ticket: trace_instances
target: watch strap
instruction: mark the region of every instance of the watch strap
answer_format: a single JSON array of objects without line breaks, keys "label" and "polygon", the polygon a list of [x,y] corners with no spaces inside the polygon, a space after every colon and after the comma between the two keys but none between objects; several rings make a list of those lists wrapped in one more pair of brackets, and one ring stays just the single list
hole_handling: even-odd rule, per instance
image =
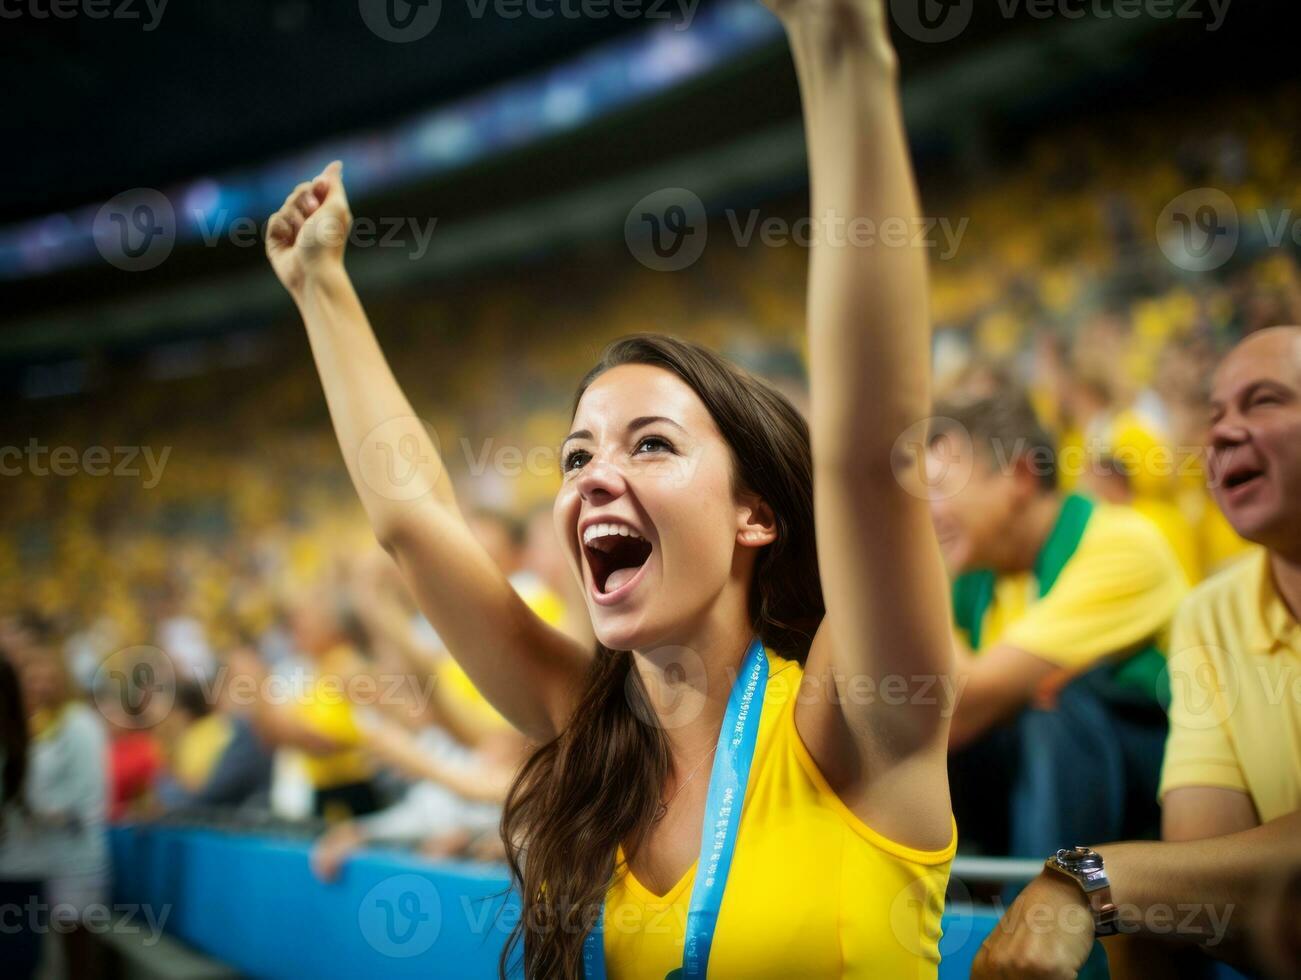
[{"label": "watch strap", "polygon": [[1055,854],[1045,862],[1045,867],[1071,880],[1081,889],[1090,908],[1094,924],[1095,935],[1102,937],[1113,935],[1119,932],[1119,910],[1112,898],[1110,883],[1102,867],[1092,872],[1082,872],[1066,867]]}]

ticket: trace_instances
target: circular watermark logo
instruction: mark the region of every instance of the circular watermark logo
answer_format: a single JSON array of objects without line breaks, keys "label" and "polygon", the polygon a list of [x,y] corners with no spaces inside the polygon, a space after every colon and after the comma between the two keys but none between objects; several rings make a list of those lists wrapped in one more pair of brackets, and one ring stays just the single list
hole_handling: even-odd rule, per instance
[{"label": "circular watermark logo", "polygon": [[359,0],[359,10],[365,25],[380,39],[395,43],[408,43],[422,39],[432,32],[439,20],[441,13],[441,0]]},{"label": "circular watermark logo", "polygon": [[164,194],[152,188],[135,188],[117,194],[99,208],[92,225],[92,233],[98,253],[110,264],[125,271],[145,271],[155,268],[168,258],[176,242],[176,220],[172,204]]},{"label": "circular watermark logo", "polygon": [[945,948],[954,949],[961,948],[970,936],[974,926],[971,896],[963,882],[956,878],[950,878],[947,901],[933,892],[933,884],[925,879],[914,879],[898,891],[892,901],[889,914],[891,932],[902,949],[915,956],[931,955],[928,948],[932,936],[925,922],[943,906],[947,914],[942,942]]},{"label": "circular watermark logo", "polygon": [[176,672],[170,657],[160,648],[144,645],[138,645],[117,650],[103,660],[96,671],[93,681],[93,698],[102,716],[119,728],[138,729],[152,728],[166,718],[175,702]]},{"label": "circular watermark logo", "polygon": [[1241,695],[1241,680],[1233,657],[1217,647],[1201,645],[1172,650],[1168,654],[1164,671],[1169,686],[1170,698],[1169,710],[1171,727],[1195,731],[1207,731],[1224,725],[1236,709]]},{"label": "circular watermark logo", "polygon": [[368,944],[380,954],[393,958],[409,958],[423,954],[432,947],[440,932],[442,917],[441,901],[436,888],[428,878],[411,872],[387,878],[369,890],[362,900],[358,914],[359,927]]},{"label": "circular watermark logo", "polygon": [[1192,190],[1180,195],[1167,205],[1158,219],[1156,229],[1157,242],[1164,255],[1175,266],[1188,272],[1207,272],[1221,267],[1233,257],[1239,243],[1240,227],[1238,211],[1231,198],[1221,190],[1207,187]]},{"label": "circular watermark logo", "polygon": [[[975,927],[976,909],[972,896],[965,882],[961,878],[950,876],[944,903],[945,925],[941,941],[941,956],[946,955],[949,949],[960,949],[966,945]],[[920,910],[919,897],[915,892],[909,896],[907,888],[904,893],[908,909]],[[904,908],[892,910],[892,922],[898,924]],[[915,931],[910,936],[917,937],[922,933]],[[903,941],[909,941],[906,934]]]},{"label": "circular watermark logo", "polygon": [[974,0],[890,0],[891,14],[898,27],[912,39],[926,43],[940,43],[956,39],[969,25],[974,9]]},{"label": "circular watermark logo", "polygon": [[[357,462],[362,479],[372,491],[387,499],[397,501],[412,501],[431,493],[439,480],[446,479],[436,433],[431,423],[414,416],[401,416],[384,421],[373,428],[363,440],[358,450]],[[422,429],[432,444],[432,450],[418,437]]]},{"label": "circular watermark logo", "polygon": [[[684,646],[666,646],[641,654],[655,674],[650,680],[640,680],[636,666],[629,671],[625,684],[625,694],[635,716],[645,725],[667,729],[678,729],[698,718],[707,700],[708,678],[704,660],[696,651]],[[646,689],[646,699],[641,698],[635,689],[640,682]]]},{"label": "circular watermark logo", "polygon": [[911,495],[925,500],[948,499],[964,489],[971,477],[974,465],[974,446],[968,430],[956,420],[945,417],[928,417],[917,421],[906,428],[896,439],[891,452],[891,465],[896,481]]},{"label": "circular watermark logo", "polygon": [[708,233],[704,204],[696,194],[686,188],[672,187],[658,190],[642,198],[630,209],[625,222],[625,240],[631,253],[641,264],[655,271],[678,271],[691,265],[700,258],[706,245]]}]

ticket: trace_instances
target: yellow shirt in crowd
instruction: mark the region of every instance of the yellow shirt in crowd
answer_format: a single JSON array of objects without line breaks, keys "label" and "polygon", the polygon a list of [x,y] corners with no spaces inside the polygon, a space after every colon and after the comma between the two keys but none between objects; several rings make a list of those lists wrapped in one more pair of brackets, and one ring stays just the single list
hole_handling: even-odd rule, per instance
[{"label": "yellow shirt in crowd", "polygon": [[190,792],[198,792],[206,785],[217,763],[225,751],[234,735],[234,728],[230,718],[218,712],[212,712],[194,722],[179,736],[171,760],[172,773],[180,785]]},{"label": "yellow shirt in crowd", "polygon": [[1130,488],[1136,499],[1172,499],[1176,489],[1176,462],[1169,446],[1170,440],[1155,424],[1133,408],[1126,408],[1111,418],[1103,433],[1106,450],[1127,473]]},{"label": "yellow shirt in crowd", "polygon": [[1170,726],[1160,793],[1187,786],[1219,787],[1249,794],[1262,823],[1301,809],[1301,628],[1274,586],[1266,553],[1261,549],[1200,585],[1180,608],[1173,627],[1169,657],[1172,696]]},{"label": "yellow shirt in crowd", "polygon": [[1173,550],[1188,582],[1197,583],[1203,578],[1202,552],[1197,531],[1176,503],[1170,500],[1151,497],[1139,497],[1134,499],[1132,507],[1156,526]]},{"label": "yellow shirt in crowd", "polygon": [[[709,961],[710,976],[783,979],[825,977],[899,980],[936,977],[944,895],[956,841],[941,851],[919,851],[883,837],[857,817],[830,788],[796,731],[794,709],[802,673],[800,665],[769,652],[770,675],[731,870],[727,881]],[[615,884],[606,897],[604,929],[607,972],[611,980],[660,980],[682,965],[686,917],[695,876],[695,865],[664,896],[656,896],[635,879],[619,854]]]},{"label": "yellow shirt in crowd", "polygon": [[1033,573],[1000,576],[981,627],[981,649],[1005,642],[1075,673],[1085,670],[1109,656],[1137,649],[1153,642],[1162,647],[1174,612],[1189,587],[1179,561],[1158,529],[1147,519],[1129,507],[1097,503],[1077,547],[1048,594],[1040,599]]},{"label": "yellow shirt in crowd", "polygon": [[1131,408],[1120,412],[1110,420],[1104,435],[1108,452],[1126,472],[1132,496],[1132,506],[1156,525],[1173,549],[1190,583],[1202,581],[1206,567],[1197,527],[1179,505],[1180,480],[1178,475],[1185,462],[1170,444],[1169,438],[1139,412]]},{"label": "yellow shirt in crowd", "polygon": [[340,751],[322,755],[303,754],[304,767],[313,788],[321,790],[365,781],[372,777],[372,768],[361,748],[362,737],[354,715],[353,707],[346,695],[354,654],[347,646],[339,646],[321,656],[316,665],[316,676],[306,696],[298,707],[300,719],[320,735],[330,739],[342,746]]}]

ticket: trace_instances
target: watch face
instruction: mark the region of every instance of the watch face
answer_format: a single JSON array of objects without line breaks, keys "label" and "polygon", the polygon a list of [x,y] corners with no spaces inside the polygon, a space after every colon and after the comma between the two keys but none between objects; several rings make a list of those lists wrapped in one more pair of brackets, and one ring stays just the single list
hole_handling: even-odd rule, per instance
[{"label": "watch face", "polygon": [[1067,870],[1077,873],[1086,873],[1102,869],[1102,862],[1100,856],[1089,848],[1072,848],[1058,851],[1057,858],[1060,864]]}]

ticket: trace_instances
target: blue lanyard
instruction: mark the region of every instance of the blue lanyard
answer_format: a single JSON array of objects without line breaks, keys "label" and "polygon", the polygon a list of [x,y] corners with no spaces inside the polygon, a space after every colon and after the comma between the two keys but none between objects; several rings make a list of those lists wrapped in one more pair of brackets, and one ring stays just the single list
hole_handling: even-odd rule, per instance
[{"label": "blue lanyard", "polygon": [[[756,637],[749,647],[732,690],[722,724],[710,780],[701,835],[701,848],[687,916],[683,966],[669,977],[696,980],[704,978],[739,827],[740,815],[753,760],[768,677],[768,661],[762,642]],[[604,905],[584,942],[583,955],[586,980],[606,980],[603,934]]]}]

